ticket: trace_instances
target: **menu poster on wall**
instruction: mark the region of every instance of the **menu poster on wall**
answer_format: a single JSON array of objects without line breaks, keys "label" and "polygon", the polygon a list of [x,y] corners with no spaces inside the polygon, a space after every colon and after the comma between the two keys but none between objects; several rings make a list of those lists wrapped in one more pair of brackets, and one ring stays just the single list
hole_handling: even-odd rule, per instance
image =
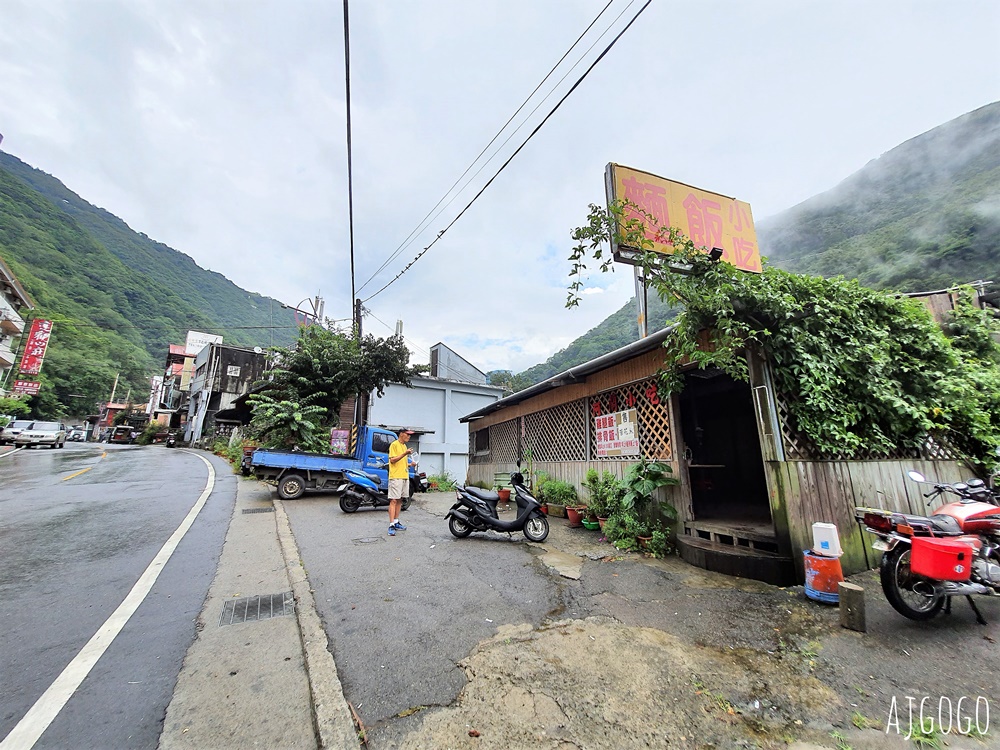
[{"label": "menu poster on wall", "polygon": [[331,429],[330,453],[334,455],[343,456],[349,455],[350,430],[346,429],[335,429]]},{"label": "menu poster on wall", "polygon": [[640,454],[639,440],[636,408],[595,417],[595,432],[597,457],[636,456]]}]

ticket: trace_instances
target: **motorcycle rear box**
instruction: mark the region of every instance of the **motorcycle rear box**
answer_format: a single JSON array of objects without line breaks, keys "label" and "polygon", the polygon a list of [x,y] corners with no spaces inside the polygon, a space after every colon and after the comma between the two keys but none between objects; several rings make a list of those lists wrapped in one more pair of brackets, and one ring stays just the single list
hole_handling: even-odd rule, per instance
[{"label": "motorcycle rear box", "polygon": [[913,573],[936,580],[961,581],[969,580],[971,572],[971,562],[975,551],[968,543],[953,539],[924,537],[913,537],[910,566]]}]

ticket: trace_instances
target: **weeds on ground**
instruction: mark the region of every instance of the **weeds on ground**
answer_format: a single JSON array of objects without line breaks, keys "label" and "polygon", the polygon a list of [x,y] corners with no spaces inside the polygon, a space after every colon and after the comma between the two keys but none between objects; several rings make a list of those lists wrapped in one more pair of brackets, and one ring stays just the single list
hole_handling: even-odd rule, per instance
[{"label": "weeds on ground", "polygon": [[855,711],[852,716],[851,723],[857,728],[862,730],[875,727],[875,723],[859,712]]},{"label": "weeds on ground", "polygon": [[911,739],[914,745],[920,748],[931,748],[934,750],[943,750],[943,739],[936,727],[932,718],[923,721],[913,728]]}]

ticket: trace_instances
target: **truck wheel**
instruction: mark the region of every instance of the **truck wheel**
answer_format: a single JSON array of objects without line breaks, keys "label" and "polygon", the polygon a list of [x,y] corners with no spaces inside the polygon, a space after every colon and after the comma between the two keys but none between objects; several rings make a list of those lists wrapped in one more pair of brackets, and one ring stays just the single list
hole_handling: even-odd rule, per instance
[{"label": "truck wheel", "polygon": [[345,491],[339,502],[341,510],[346,513],[352,513],[358,510],[360,506],[360,500],[357,495],[349,491]]},{"label": "truck wheel", "polygon": [[277,488],[279,496],[283,499],[288,500],[296,499],[304,493],[305,487],[305,481],[300,475],[290,474],[280,480]]},{"label": "truck wheel", "polygon": [[408,510],[412,502],[412,495],[402,500],[401,510],[404,511]]}]

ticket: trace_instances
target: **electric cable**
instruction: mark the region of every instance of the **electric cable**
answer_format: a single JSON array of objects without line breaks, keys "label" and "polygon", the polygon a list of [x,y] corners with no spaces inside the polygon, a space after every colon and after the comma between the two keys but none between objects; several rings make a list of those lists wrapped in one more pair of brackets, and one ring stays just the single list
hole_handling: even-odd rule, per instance
[{"label": "electric cable", "polygon": [[453,220],[435,236],[431,243],[420,252],[392,279],[377,291],[363,300],[362,304],[372,299],[386,289],[397,280],[423,256],[464,214],[486,190],[545,124],[628,30],[653,0],[648,0],[645,4],[594,61],[555,106],[535,128],[514,152]]},{"label": "electric cable", "polygon": [[[510,117],[452,185],[390,256],[358,289],[358,294],[405,249],[411,242],[418,235],[426,228],[429,223],[428,219],[434,220],[438,214],[434,213],[442,203],[453,191],[517,116],[590,30],[604,14],[615,0],[610,0],[568,49],[518,108]],[[442,207],[442,211],[450,205],[461,191],[460,189],[449,202]],[[492,155],[475,174],[473,178],[479,174],[485,166],[493,157]],[[541,100],[532,113],[550,96],[551,92]],[[506,144],[517,130],[523,127],[522,123],[501,146]],[[566,75],[579,64],[579,60],[568,70]],[[566,78],[565,74],[560,82]],[[618,18],[625,12],[624,9]],[[588,50],[593,48],[593,44]]]}]

